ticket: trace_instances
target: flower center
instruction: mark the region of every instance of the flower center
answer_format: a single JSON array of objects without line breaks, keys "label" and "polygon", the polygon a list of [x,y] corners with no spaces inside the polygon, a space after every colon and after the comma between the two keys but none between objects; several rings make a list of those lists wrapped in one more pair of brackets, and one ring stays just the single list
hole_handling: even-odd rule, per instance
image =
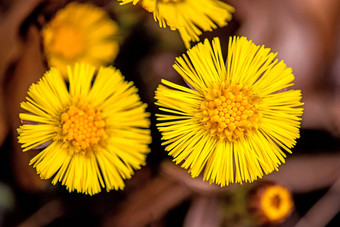
[{"label": "flower center", "polygon": [[275,195],[271,198],[271,204],[274,208],[279,209],[281,204],[281,199],[280,195],[277,194]]},{"label": "flower center", "polygon": [[207,94],[204,101],[201,104],[201,109],[203,117],[201,121],[207,130],[212,134],[222,139],[228,139],[229,141],[233,141],[244,138],[246,136],[251,132],[257,130],[259,121],[261,117],[257,110],[257,104],[260,99],[249,90],[239,85],[233,85],[227,86],[223,84],[212,88]]},{"label": "flower center", "polygon": [[67,58],[71,59],[77,56],[83,52],[85,48],[85,41],[84,36],[75,29],[71,27],[65,26],[63,26],[56,29],[52,46],[52,49],[57,53],[58,53],[64,57]]},{"label": "flower center", "polygon": [[176,3],[184,1],[182,0],[159,0],[160,2],[165,3]]},{"label": "flower center", "polygon": [[83,105],[79,104],[77,105],[71,105],[68,110],[61,114],[62,130],[63,139],[71,144],[76,148],[75,150],[79,152],[99,143],[105,134],[105,129],[104,131],[105,123],[102,118],[101,113],[88,105]]}]

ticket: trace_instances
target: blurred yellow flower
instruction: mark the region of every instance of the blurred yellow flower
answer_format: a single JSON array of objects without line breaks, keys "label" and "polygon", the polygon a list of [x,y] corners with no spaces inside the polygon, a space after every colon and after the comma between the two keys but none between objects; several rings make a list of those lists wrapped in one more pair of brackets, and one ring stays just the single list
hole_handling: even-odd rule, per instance
[{"label": "blurred yellow flower", "polygon": [[149,151],[148,145],[151,141],[148,118],[149,114],[145,112],[146,105],[141,102],[136,88],[132,82],[126,82],[120,72],[112,67],[101,67],[95,76],[96,67],[83,63],[67,68],[67,72],[69,84],[66,84],[58,68],[53,67],[47,71],[40,81],[30,87],[25,102],[21,102],[21,107],[29,113],[21,113],[20,117],[24,124],[18,128],[18,139],[24,151],[36,148],[46,143],[50,144],[38,153],[30,162],[35,168],[42,179],[53,178],[52,184],[56,184],[59,180],[70,191],[75,191],[92,195],[100,192],[102,187],[108,191],[112,189],[124,189],[124,179],[130,179],[135,169],[139,169],[145,162],[146,156]]},{"label": "blurred yellow flower", "polygon": [[234,8],[231,6],[219,0],[118,0],[125,4],[130,3],[137,4],[139,1],[143,7],[148,11],[153,13],[155,20],[159,22],[160,27],[164,27],[168,26],[173,30],[178,30],[186,48],[190,48],[190,41],[199,42],[199,37],[202,33],[202,31],[210,31],[219,27],[226,26],[232,17],[231,13],[234,12]]},{"label": "blurred yellow flower", "polygon": [[273,182],[261,182],[253,188],[248,195],[247,201],[249,210],[257,220],[264,224],[278,224],[282,222],[288,218],[294,208],[294,202],[291,194],[289,190],[285,187],[281,185],[277,184]]},{"label": "blurred yellow flower", "polygon": [[219,39],[215,38],[211,45],[208,40],[195,46],[187,51],[187,55],[177,58],[174,67],[192,89],[163,80],[157,89],[155,97],[157,101],[156,103],[164,113],[158,115],[158,128],[162,134],[166,151],[173,157],[176,164],[182,163],[182,167],[189,169],[192,177],[196,177],[203,171],[203,179],[224,186],[234,182],[251,182],[262,176],[278,169],[279,165],[284,162],[286,155],[281,149],[282,148],[291,154],[291,148],[296,144],[296,140],[299,136],[299,128],[303,109],[297,107],[301,106],[301,90],[284,90],[293,85],[294,76],[291,68],[287,68],[283,61],[278,62],[275,53],[270,53],[270,49],[258,46],[249,41],[244,37],[230,37],[226,68],[222,55]]},{"label": "blurred yellow flower", "polygon": [[267,222],[280,222],[284,220],[291,214],[294,204],[290,193],[287,188],[279,185],[271,185],[263,189],[260,196],[260,212],[263,219]]},{"label": "blurred yellow flower", "polygon": [[55,17],[44,27],[42,31],[44,50],[49,66],[55,66],[59,68],[64,76],[66,77],[66,65],[72,65],[80,61],[88,63],[98,67],[112,62],[118,53],[119,49],[117,39],[118,25],[112,20],[111,20],[105,10],[88,3],[83,3],[71,2],[64,8],[58,11]]}]

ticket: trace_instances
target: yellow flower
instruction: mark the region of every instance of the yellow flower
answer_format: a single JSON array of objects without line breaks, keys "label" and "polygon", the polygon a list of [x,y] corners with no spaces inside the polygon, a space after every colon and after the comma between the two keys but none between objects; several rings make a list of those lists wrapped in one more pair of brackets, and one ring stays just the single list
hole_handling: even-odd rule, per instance
[{"label": "yellow flower", "polygon": [[62,9],[58,11],[55,17],[43,28],[42,32],[44,49],[49,66],[54,66],[59,68],[64,76],[66,77],[66,65],[72,65],[80,61],[88,63],[98,67],[112,62],[118,53],[119,49],[116,35],[117,35],[118,26],[114,21],[110,19],[105,10],[102,9],[91,4],[72,2]]},{"label": "yellow flower", "polygon": [[230,38],[226,69],[222,55],[219,39],[215,38],[211,46],[208,39],[187,51],[187,55],[178,58],[174,68],[179,73],[192,89],[163,80],[157,89],[155,98],[159,101],[155,102],[164,113],[158,115],[158,128],[162,134],[166,151],[173,157],[176,164],[183,163],[182,167],[189,169],[192,177],[196,177],[203,171],[203,179],[224,186],[234,182],[253,181],[262,176],[278,169],[279,165],[285,161],[285,154],[281,148],[290,153],[299,135],[300,122],[303,109],[298,108],[301,104],[301,90],[284,90],[288,87],[292,86],[294,78],[291,68],[287,68],[283,61],[278,62],[275,53],[270,53],[270,49],[258,46],[249,41],[244,37]]},{"label": "yellow flower", "polygon": [[261,213],[263,217],[266,222],[279,222],[285,220],[290,214],[294,206],[293,199],[292,201],[291,195],[287,188],[284,187],[279,185],[273,185],[266,187],[262,192],[262,193],[260,197],[260,207]]},{"label": "yellow flower", "polygon": [[290,191],[285,187],[281,185],[271,182],[263,182],[258,185],[252,190],[247,199],[249,203],[249,209],[256,218],[263,223],[272,224],[278,224],[284,221],[291,213],[294,208],[294,203]]},{"label": "yellow flower", "polygon": [[21,107],[29,113],[20,113],[21,120],[26,123],[18,128],[18,139],[22,146],[24,152],[46,143],[51,143],[47,147],[39,152],[30,162],[42,179],[53,178],[52,184],[56,184],[59,180],[70,191],[75,191],[92,195],[100,192],[102,187],[108,191],[112,189],[124,189],[124,179],[129,179],[134,174],[134,169],[138,169],[145,164],[146,155],[149,151],[148,145],[151,140],[148,118],[149,114],[145,112],[146,105],[141,102],[136,89],[132,82],[126,82],[120,72],[112,67],[101,67],[95,76],[95,67],[84,63],[76,64],[73,68],[67,67],[69,84],[66,84],[58,68],[52,67],[36,84],[32,84],[28,91],[26,101],[21,103]]},{"label": "yellow flower", "polygon": [[219,27],[227,26],[227,21],[230,21],[232,16],[231,14],[235,9],[231,6],[219,0],[118,0],[125,4],[130,3],[137,4],[139,1],[143,7],[148,11],[154,13],[154,19],[159,22],[160,27],[164,27],[168,26],[173,30],[178,30],[186,48],[190,48],[190,41],[199,42],[199,37],[202,33],[202,31],[210,31]]}]

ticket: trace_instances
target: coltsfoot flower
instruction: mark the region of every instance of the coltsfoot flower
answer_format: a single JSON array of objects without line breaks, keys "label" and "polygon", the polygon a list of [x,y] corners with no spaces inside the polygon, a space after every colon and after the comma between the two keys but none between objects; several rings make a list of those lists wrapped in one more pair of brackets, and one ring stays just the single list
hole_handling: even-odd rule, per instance
[{"label": "coltsfoot flower", "polygon": [[115,58],[119,51],[119,46],[117,36],[118,30],[118,26],[108,15],[104,9],[88,3],[81,3],[73,2],[68,4],[65,8],[59,10],[53,19],[43,28],[42,33],[44,50],[49,66],[54,66],[59,68],[59,69],[66,78],[66,65],[72,65],[78,62],[85,62],[93,65],[97,67],[111,63]]},{"label": "coltsfoot flower", "polygon": [[92,195],[100,192],[103,187],[108,191],[114,189],[123,189],[125,185],[124,180],[132,177],[134,171],[145,165],[146,156],[149,151],[148,145],[151,141],[149,126],[149,113],[145,112],[146,105],[141,102],[136,88],[132,82],[127,82],[118,70],[112,67],[101,67],[96,75],[95,73],[96,67],[83,63],[67,68],[68,82],[67,84],[58,68],[53,67],[36,83],[32,84],[28,91],[26,101],[21,103],[21,107],[28,113],[20,113],[20,119],[25,123],[18,128],[18,139],[24,151],[39,147],[43,144],[48,147],[41,150],[30,162],[43,180],[53,178],[52,183],[62,182],[70,192],[75,190],[79,192]]},{"label": "coltsfoot flower", "polygon": [[291,68],[287,68],[283,61],[277,61],[275,53],[271,53],[269,48],[260,47],[243,37],[230,38],[226,68],[222,55],[219,39],[215,38],[211,45],[208,40],[195,46],[187,51],[187,54],[177,58],[174,68],[189,85],[192,89],[164,80],[158,88],[155,95],[156,103],[163,113],[158,115],[158,128],[162,134],[163,144],[176,163],[189,170],[193,177],[198,177],[202,171],[204,180],[224,186],[234,182],[251,182],[278,169],[279,165],[285,162],[286,155],[283,150],[289,153],[299,137],[299,130],[302,113],[301,90],[286,89],[293,85],[294,77]]},{"label": "coltsfoot flower", "polygon": [[124,4],[131,3],[136,4],[140,2],[143,8],[154,14],[154,19],[159,22],[159,26],[164,28],[168,26],[173,30],[178,30],[186,48],[190,48],[190,41],[199,42],[199,37],[202,33],[202,31],[211,31],[216,28],[226,26],[231,19],[234,11],[233,7],[219,0],[119,0]]},{"label": "coltsfoot flower", "polygon": [[267,183],[263,183],[255,188],[250,195],[249,200],[250,205],[249,207],[253,215],[263,223],[274,224],[278,224],[282,222],[288,218],[294,208],[294,202],[291,194],[289,190],[285,187],[281,185],[269,182]]}]

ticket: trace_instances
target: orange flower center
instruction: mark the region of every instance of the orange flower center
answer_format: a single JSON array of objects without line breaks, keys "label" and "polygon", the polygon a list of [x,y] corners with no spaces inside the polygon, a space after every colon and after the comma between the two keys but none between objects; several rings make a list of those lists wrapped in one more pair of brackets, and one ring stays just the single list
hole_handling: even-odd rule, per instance
[{"label": "orange flower center", "polygon": [[174,3],[181,2],[184,0],[160,0],[160,2],[165,3]]},{"label": "orange flower center", "polygon": [[76,29],[71,27],[65,26],[63,26],[56,29],[55,30],[52,46],[53,51],[61,55],[66,58],[71,59],[76,57],[84,51],[85,47],[85,41],[84,36]]},{"label": "orange flower center", "polygon": [[65,141],[67,141],[74,146],[76,151],[84,150],[94,145],[98,144],[100,140],[104,137],[105,133],[105,121],[102,119],[101,112],[94,109],[87,105],[71,105],[68,110],[61,114],[62,130],[62,134]]},{"label": "orange flower center", "polygon": [[154,12],[156,9],[157,8],[158,8],[157,4],[166,4],[170,3],[168,4],[179,3],[183,1],[184,0],[144,0],[140,2],[143,8],[150,12]]},{"label": "orange flower center", "polygon": [[271,201],[272,206],[278,209],[280,206],[281,201],[281,197],[278,195],[274,195]]},{"label": "orange flower center", "polygon": [[261,117],[257,109],[257,105],[259,98],[253,94],[250,90],[243,88],[239,85],[232,85],[227,87],[223,84],[218,87],[212,88],[206,96],[204,101],[201,104],[202,117],[201,121],[205,127],[210,133],[215,135],[222,139],[227,139],[230,141],[234,141],[243,138],[253,131],[258,129],[258,124]]}]

